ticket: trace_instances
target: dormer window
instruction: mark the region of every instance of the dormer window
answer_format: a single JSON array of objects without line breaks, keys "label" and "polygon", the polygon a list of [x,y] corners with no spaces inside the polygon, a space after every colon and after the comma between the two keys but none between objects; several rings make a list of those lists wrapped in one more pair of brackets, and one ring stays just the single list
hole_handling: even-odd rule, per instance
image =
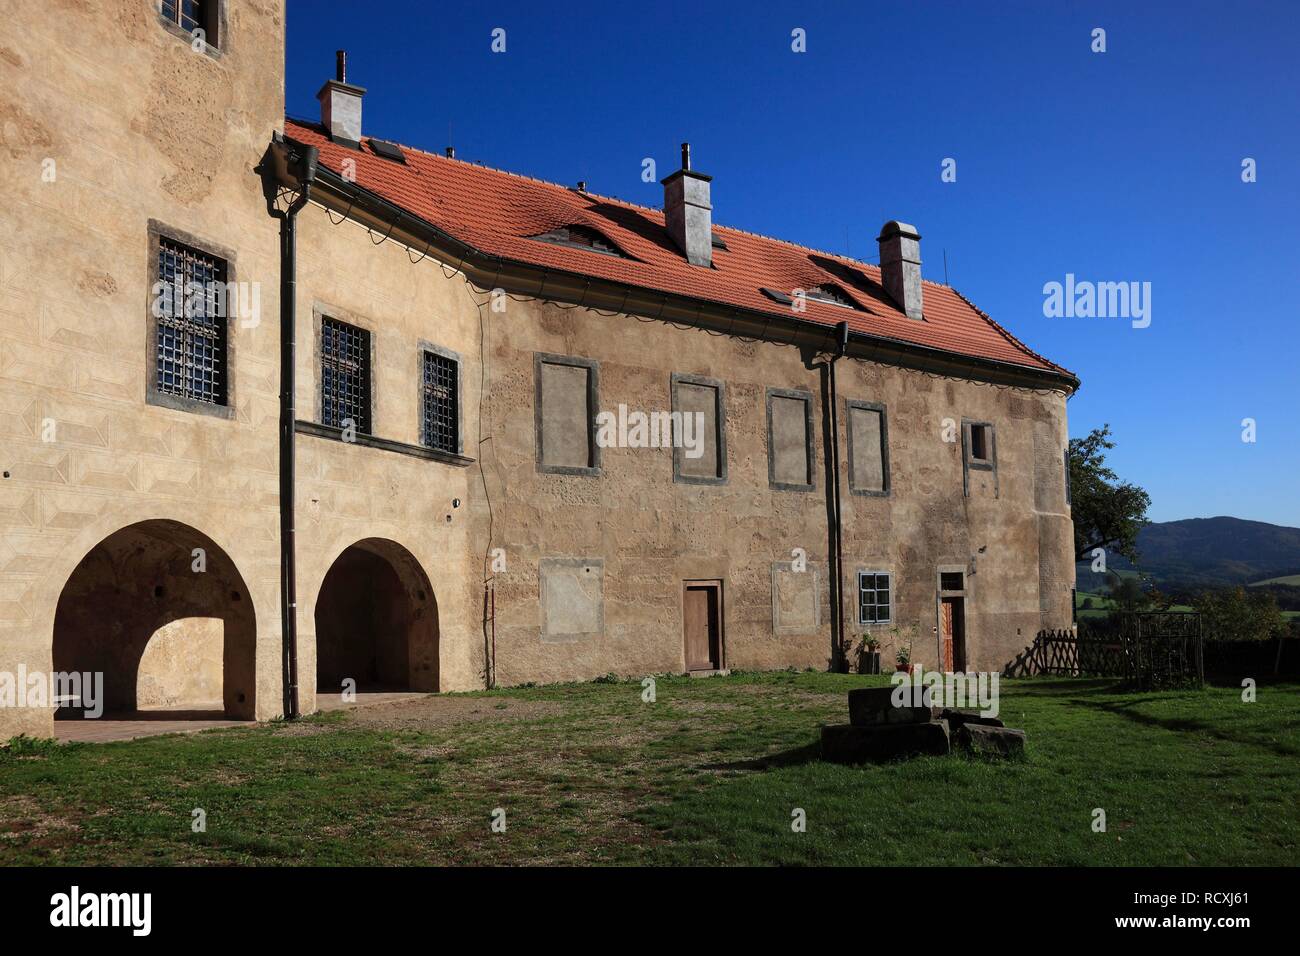
[{"label": "dormer window", "polygon": [[826,283],[805,291],[805,296],[808,300],[853,309],[857,308],[856,304],[843,289],[833,283]]},{"label": "dormer window", "polygon": [[578,225],[571,225],[558,228],[545,233],[529,237],[533,240],[558,245],[588,250],[618,257],[627,258],[626,254],[598,231],[589,227]]}]

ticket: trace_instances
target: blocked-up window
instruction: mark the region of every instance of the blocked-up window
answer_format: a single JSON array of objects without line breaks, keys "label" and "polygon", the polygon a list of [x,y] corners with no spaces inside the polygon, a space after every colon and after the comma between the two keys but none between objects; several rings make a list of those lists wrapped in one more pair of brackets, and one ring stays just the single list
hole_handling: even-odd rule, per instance
[{"label": "blocked-up window", "polygon": [[226,300],[227,264],[225,260],[160,236],[158,259],[158,286],[155,354],[157,391],[206,404],[224,406],[227,402],[228,370]]},{"label": "blocked-up window", "polygon": [[869,571],[859,571],[858,576],[858,624],[886,623],[892,620],[891,609],[891,576],[889,572]]},{"label": "blocked-up window", "polygon": [[797,491],[811,490],[814,485],[814,471],[812,419],[813,396],[809,392],[769,388],[767,392],[767,406],[769,483],[774,489]]},{"label": "blocked-up window", "polygon": [[328,317],[323,317],[321,328],[321,424],[346,429],[351,427],[358,433],[370,434],[371,430],[371,340],[369,331]]},{"label": "blocked-up window", "polygon": [[423,353],[422,388],[422,441],[426,446],[456,454],[460,449],[459,410],[459,363],[455,358],[425,349]]},{"label": "blocked-up window", "polygon": [[847,401],[847,423],[850,491],[855,494],[869,496],[888,496],[890,489],[887,419],[886,407],[882,404],[862,401]]},{"label": "blocked-up window", "polygon": [[599,474],[600,450],[595,440],[595,419],[598,401],[598,364],[589,359],[540,353],[535,353],[535,420],[538,470],[551,473],[594,476]]},{"label": "blocked-up window", "polygon": [[673,373],[670,380],[674,435],[673,440],[674,481],[699,484],[724,484],[727,480],[727,464],[724,385],[721,381],[705,377]]}]

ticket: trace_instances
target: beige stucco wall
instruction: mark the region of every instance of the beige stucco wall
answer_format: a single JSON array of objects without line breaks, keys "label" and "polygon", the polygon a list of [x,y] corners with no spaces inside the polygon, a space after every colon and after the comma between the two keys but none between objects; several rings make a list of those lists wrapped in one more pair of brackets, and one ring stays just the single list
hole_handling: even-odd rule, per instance
[{"label": "beige stucco wall", "polygon": [[[319,419],[319,317],[322,313],[373,331],[373,435],[418,445],[420,348],[427,343],[460,355],[463,465],[300,433],[297,439],[299,685],[302,711],[315,709],[316,607],[327,572],[344,550],[360,541],[401,563],[412,594],[427,586],[436,614],[436,662],[412,659],[415,685],[455,691],[483,686],[492,628],[484,628],[484,567],[497,547],[506,566],[495,574],[497,678],[503,685],[683,670],[682,585],[687,578],[724,581],[726,663],[730,668],[825,667],[831,653],[822,375],[799,350],[525,300],[496,313],[458,276],[348,222],[336,225],[314,204],[298,218],[297,417]],[[277,232],[253,170],[283,115],[283,4],[232,0],[220,57],[194,52],[142,2],[121,2],[28,8],[0,22],[0,235],[0,444],[0,671],[49,671],[58,600],[75,567],[103,541],[133,523],[165,521],[179,560],[196,540],[221,550],[230,593],[246,593],[255,621],[253,716],[281,713],[277,450],[279,325]],[[916,660],[935,664],[936,574],[940,565],[966,568],[971,665],[1000,667],[1042,627],[1067,625],[1073,566],[1060,463],[1066,436],[1064,396],[950,380],[844,359],[839,366],[840,397],[887,404],[892,495],[875,499],[850,495],[841,418],[847,620],[854,620],[854,570],[892,571],[898,625],[917,629]],[[539,473],[535,452],[535,351],[585,357],[599,362],[600,408],[667,412],[673,372],[717,378],[725,384],[728,481],[716,486],[674,482],[671,450],[603,448],[599,477]],[[147,403],[150,221],[230,253],[235,280],[259,284],[260,321],[231,326],[233,416],[224,418]],[[140,702],[152,706],[213,692],[216,625],[165,625],[146,654]],[[804,493],[768,487],[767,388],[812,392],[816,487]],[[944,418],[989,420],[997,425],[998,496],[980,474],[964,497],[960,443],[941,440]],[[578,637],[544,639],[543,562],[556,573],[549,590],[598,604],[549,608]],[[0,737],[52,731],[49,709],[0,710]],[[132,601],[164,601],[185,568],[153,564],[154,581],[131,582]],[[807,552],[809,579],[789,572],[794,548]]]},{"label": "beige stucco wall", "polygon": [[[278,242],[252,171],[282,120],[284,27],[282,2],[232,2],[221,56],[199,53],[161,25],[149,4],[129,0],[92,4],[19,4],[0,19],[0,195],[0,436],[6,478],[0,480],[0,670],[50,670],[54,611],[64,584],[86,553],[115,531],[138,520],[169,518],[202,532],[229,555],[249,587],[257,622],[256,714],[268,718],[280,710],[276,447]],[[232,420],[145,404],[149,284],[148,224],[151,219],[232,252],[237,280],[261,283],[261,323],[231,331],[235,354]],[[51,731],[49,710],[0,712],[0,736]]]},{"label": "beige stucco wall", "polygon": [[[490,315],[489,399],[485,412],[485,472],[495,511],[494,545],[506,550],[508,571],[497,577],[497,677],[502,683],[587,678],[611,672],[630,675],[683,670],[682,591],[686,579],[724,580],[726,663],[730,668],[826,667],[831,657],[825,452],[821,374],[796,347],[758,343],[619,316],[511,300],[504,315]],[[846,632],[860,636],[856,607],[856,570],[891,571],[896,589],[894,624],[915,634],[912,658],[925,666],[937,665],[937,576],[940,566],[966,569],[968,666],[999,669],[1044,626],[1069,626],[1073,568],[1062,464],[1066,436],[1065,395],[931,377],[918,372],[844,358],[837,373],[840,398],[886,404],[892,491],[886,498],[851,495],[843,407],[839,424],[844,536]],[[668,449],[603,448],[600,476],[541,474],[535,467],[533,351],[585,357],[599,361],[600,410],[668,411],[671,374],[699,374],[725,383],[728,481],[718,486],[675,483]],[[601,559],[604,564],[604,634],[563,642],[541,640],[538,569],[541,558]],[[773,490],[768,481],[766,392],[769,387],[805,390],[814,394],[815,491]],[[796,548],[804,550],[819,584],[820,626],[797,632],[773,627],[773,565],[790,561]],[[943,441],[947,418],[988,420],[997,426],[997,498],[989,474],[972,472],[970,497],[963,494],[961,440]],[[898,641],[888,626],[874,626],[888,644]]]}]

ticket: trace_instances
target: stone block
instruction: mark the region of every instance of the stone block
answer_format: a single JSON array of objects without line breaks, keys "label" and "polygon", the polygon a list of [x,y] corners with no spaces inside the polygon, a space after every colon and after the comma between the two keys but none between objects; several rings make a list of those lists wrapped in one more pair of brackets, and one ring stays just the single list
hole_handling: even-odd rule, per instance
[{"label": "stone block", "polygon": [[822,729],[822,755],[825,760],[847,764],[888,760],[897,757],[921,754],[945,755],[950,751],[949,727],[945,721],[934,722],[869,726],[856,726],[851,724],[825,725]]},{"label": "stone block", "polygon": [[940,717],[940,709],[936,707],[895,706],[892,699],[894,687],[858,688],[848,693],[850,724],[862,727],[883,725],[928,723]]},{"label": "stone block", "polygon": [[976,711],[945,708],[940,712],[940,717],[948,721],[952,730],[956,732],[961,726],[969,724],[1000,728],[1006,726],[1000,718],[982,716]]},{"label": "stone block", "polygon": [[967,723],[956,730],[956,741],[958,745],[972,753],[980,756],[1007,757],[1023,754],[1026,735],[1024,730]]}]

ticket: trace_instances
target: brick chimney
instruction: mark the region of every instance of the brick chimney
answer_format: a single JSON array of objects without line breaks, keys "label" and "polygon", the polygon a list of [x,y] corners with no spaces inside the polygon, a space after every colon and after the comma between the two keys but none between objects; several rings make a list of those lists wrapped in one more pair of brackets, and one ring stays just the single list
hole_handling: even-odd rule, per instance
[{"label": "brick chimney", "polygon": [[670,235],[692,265],[711,267],[712,240],[710,186],[712,177],[690,170],[690,147],[688,143],[682,143],[682,168],[663,179],[665,225]]},{"label": "brick chimney", "polygon": [[923,316],[921,265],[919,246],[920,236],[913,225],[896,221],[889,221],[883,226],[878,241],[880,254],[879,258],[883,286],[899,309],[912,319],[920,320]]},{"label": "brick chimney", "polygon": [[366,89],[346,83],[346,51],[341,50],[336,52],[336,79],[326,81],[317,95],[321,105],[321,122],[334,142],[358,149],[362,131],[362,99]]}]

